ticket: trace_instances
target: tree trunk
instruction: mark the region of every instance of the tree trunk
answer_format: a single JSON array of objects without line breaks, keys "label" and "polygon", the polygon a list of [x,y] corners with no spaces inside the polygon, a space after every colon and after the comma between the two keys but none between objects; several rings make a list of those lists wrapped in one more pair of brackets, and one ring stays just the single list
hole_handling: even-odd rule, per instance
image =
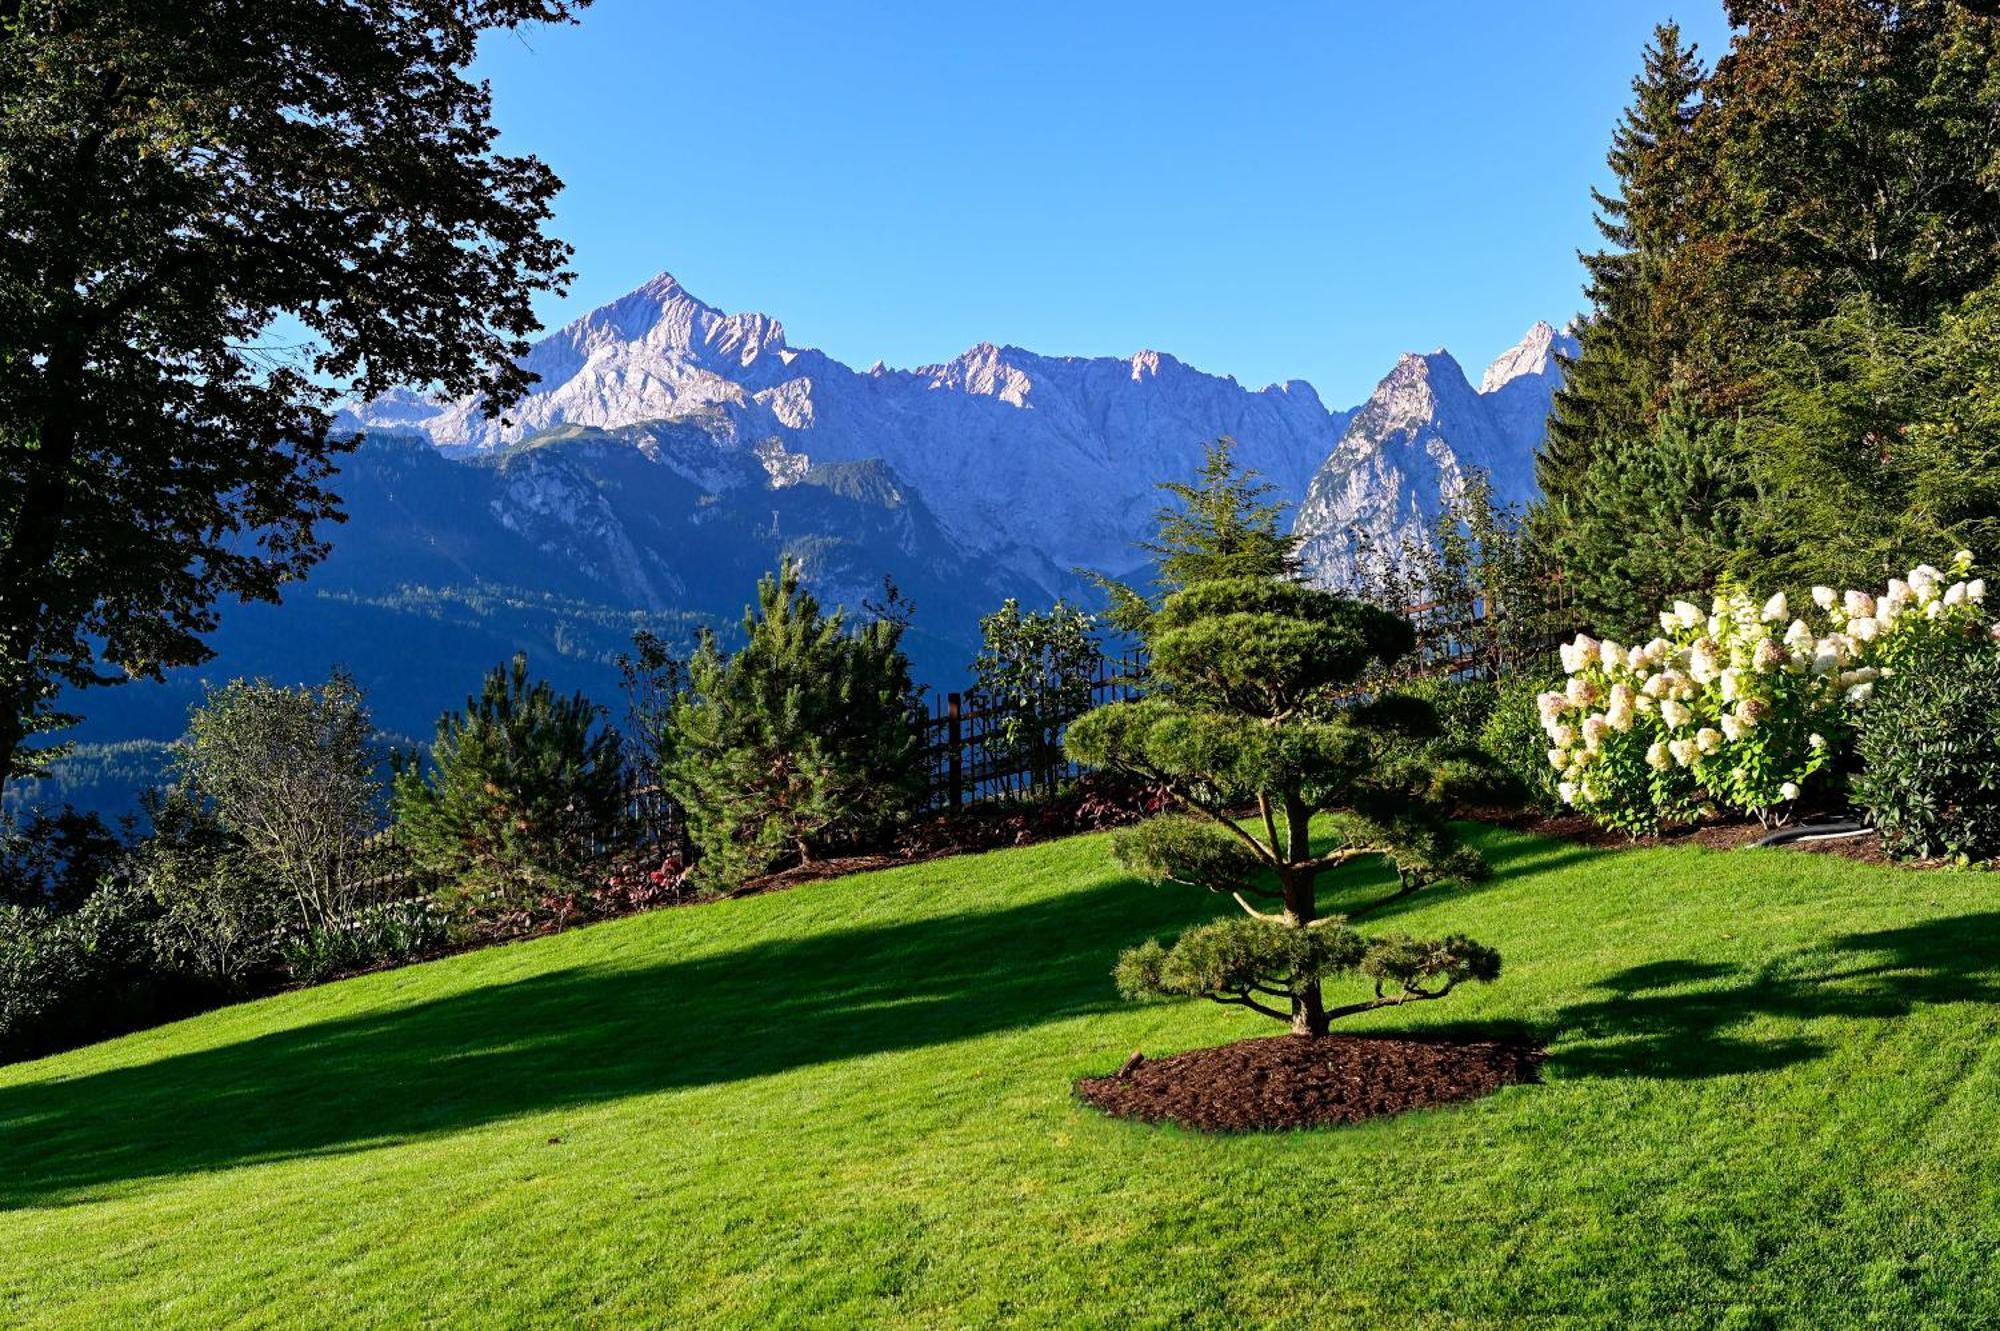
[{"label": "tree trunk", "polygon": [[1329,1034],[1330,1020],[1324,1008],[1320,987],[1316,980],[1308,984],[1295,988],[1292,1000],[1291,1032],[1296,1035],[1318,1038]]},{"label": "tree trunk", "polygon": [[[1291,927],[1306,929],[1317,919],[1316,874],[1285,869],[1279,875],[1284,904],[1284,922]],[[1293,982],[1291,1001],[1291,1030],[1296,1035],[1318,1037],[1327,1034],[1330,1022],[1324,1007],[1320,983],[1315,979]],[[1296,817],[1295,801],[1287,800],[1287,817],[1294,820],[1288,830],[1294,858],[1309,857],[1309,845],[1305,845],[1301,854],[1303,816]]]}]

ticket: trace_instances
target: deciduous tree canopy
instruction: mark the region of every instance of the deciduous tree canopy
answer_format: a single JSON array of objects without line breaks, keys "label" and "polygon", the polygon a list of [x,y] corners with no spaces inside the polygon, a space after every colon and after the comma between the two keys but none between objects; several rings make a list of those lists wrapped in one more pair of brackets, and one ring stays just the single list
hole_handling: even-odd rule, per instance
[{"label": "deciduous tree canopy", "polygon": [[273,599],[326,551],[334,459],[347,442],[330,429],[335,401],[407,384],[483,395],[495,411],[521,393],[533,295],[562,285],[568,248],[544,233],[558,181],[539,160],[498,152],[487,88],[464,77],[482,32],[568,18],[588,0],[95,0],[0,0],[0,508],[0,781],[23,769],[27,734],[54,725],[56,691],[201,660],[220,598]]}]

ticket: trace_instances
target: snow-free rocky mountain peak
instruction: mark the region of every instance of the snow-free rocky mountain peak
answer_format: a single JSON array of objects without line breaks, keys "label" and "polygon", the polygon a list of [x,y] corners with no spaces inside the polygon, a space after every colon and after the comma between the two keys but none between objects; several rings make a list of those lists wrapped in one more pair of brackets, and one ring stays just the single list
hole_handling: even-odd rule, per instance
[{"label": "snow-free rocky mountain peak", "polygon": [[699,421],[711,448],[767,458],[768,485],[780,487],[810,467],[875,461],[924,505],[956,550],[1051,594],[1074,590],[1076,568],[1130,569],[1158,502],[1157,482],[1191,476],[1206,442],[1226,433],[1238,440],[1240,460],[1267,476],[1294,506],[1313,574],[1332,584],[1352,575],[1350,531],[1380,537],[1413,529],[1474,466],[1490,471],[1503,498],[1524,500],[1532,491],[1532,455],[1570,339],[1542,322],[1488,368],[1476,390],[1448,353],[1404,357],[1361,409],[1330,409],[1303,379],[1253,390],[1150,349],[1127,358],[1050,356],[985,342],[940,365],[856,371],[819,351],[789,345],[782,324],[764,314],[725,314],[663,274],[540,341],[524,361],[541,381],[502,421],[486,419],[472,399],[431,405],[399,393],[359,407],[352,419],[372,427],[419,432],[449,455],[464,457],[504,448],[558,426],[616,429],[653,422]]}]

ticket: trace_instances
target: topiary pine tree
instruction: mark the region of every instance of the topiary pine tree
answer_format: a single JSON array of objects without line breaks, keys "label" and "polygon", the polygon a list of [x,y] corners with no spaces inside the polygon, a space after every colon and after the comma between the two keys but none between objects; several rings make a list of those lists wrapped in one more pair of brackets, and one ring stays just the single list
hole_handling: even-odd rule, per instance
[{"label": "topiary pine tree", "polygon": [[[1149,698],[1101,707],[1073,723],[1065,742],[1076,760],[1138,776],[1162,786],[1180,810],[1120,834],[1113,846],[1121,861],[1146,879],[1196,885],[1234,897],[1246,916],[1196,927],[1170,946],[1153,941],[1124,953],[1116,973],[1129,997],[1199,995],[1288,1021],[1298,1035],[1324,1035],[1332,1019],[1389,1004],[1440,998],[1461,982],[1497,977],[1500,959],[1492,950],[1459,936],[1421,942],[1399,936],[1365,939],[1339,915],[1321,916],[1318,885],[1330,871],[1371,856],[1395,863],[1407,889],[1445,876],[1479,876],[1485,868],[1475,853],[1457,844],[1439,812],[1436,784],[1419,744],[1436,731],[1435,713],[1420,700],[1390,696],[1359,704],[1340,700],[1365,673],[1411,650],[1414,631],[1395,614],[1290,579],[1287,538],[1276,536],[1255,573],[1193,564],[1193,578],[1144,615],[1141,630],[1150,651]],[[1375,996],[1329,1011],[1322,1000],[1323,980],[1357,972],[1374,980]],[[1205,494],[1233,492],[1242,513],[1242,488],[1206,485]],[[1255,821],[1247,827],[1237,812],[1255,806]],[[1324,815],[1318,845],[1311,824]],[[1275,536],[1275,518],[1258,520]]]},{"label": "topiary pine tree", "polygon": [[479,697],[469,699],[463,712],[447,712],[440,718],[429,771],[397,754],[393,804],[398,838],[422,868],[442,878],[470,907],[531,907],[540,896],[574,887],[596,856],[627,838],[627,792],[620,735],[602,722],[603,710],[580,693],[563,699],[546,681],[530,681],[525,653],[488,673]]},{"label": "topiary pine tree", "polygon": [[705,634],[688,667],[688,688],[674,699],[659,763],[667,788],[687,811],[690,835],[701,853],[698,874],[711,885],[730,885],[791,855],[804,863],[816,858],[834,828],[851,841],[865,841],[911,809],[921,785],[909,665],[900,647],[901,623],[881,618],[851,632],[841,611],[826,616],[802,583],[798,564],[789,560],[759,583],[757,606],[745,613],[742,650],[726,656],[712,633]]}]

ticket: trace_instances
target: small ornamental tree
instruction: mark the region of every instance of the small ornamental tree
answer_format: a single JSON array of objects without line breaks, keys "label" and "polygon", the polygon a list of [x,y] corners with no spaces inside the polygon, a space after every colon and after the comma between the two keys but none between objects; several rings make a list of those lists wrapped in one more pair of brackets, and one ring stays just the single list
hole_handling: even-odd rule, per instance
[{"label": "small ornamental tree", "polygon": [[441,716],[428,769],[398,754],[394,796],[397,835],[420,868],[445,880],[468,907],[508,909],[533,906],[540,897],[574,886],[600,852],[625,840],[627,793],[620,735],[602,721],[602,709],[579,693],[563,699],[546,681],[531,681],[524,653],[489,673],[479,697],[468,699],[465,711]]},{"label": "small ornamental tree", "polygon": [[[361,692],[350,678],[338,673],[317,688],[287,688],[264,681],[234,681],[214,691],[192,712],[177,764],[183,789],[213,812],[227,832],[240,841],[243,863],[227,877],[261,876],[289,898],[295,919],[304,927],[326,926],[355,905],[371,839],[379,826],[381,795],[372,722]],[[187,881],[192,873],[184,862],[175,878]]]},{"label": "small ornamental tree", "polygon": [[1047,611],[1023,611],[1016,599],[1008,598],[999,609],[980,620],[984,646],[972,665],[978,693],[1003,714],[997,739],[1008,752],[1027,757],[1037,778],[1052,787],[1059,750],[1054,737],[1058,727],[1088,709],[1095,677],[1104,659],[1095,615],[1060,600]]},{"label": "small ornamental tree", "polygon": [[[1257,495],[1223,454],[1195,489],[1199,522],[1162,535],[1179,588],[1135,618],[1150,650],[1149,698],[1100,707],[1071,725],[1066,744],[1076,760],[1142,777],[1161,786],[1180,810],[1120,834],[1113,846],[1121,861],[1146,879],[1198,886],[1234,897],[1246,915],[1197,927],[1169,946],[1154,940],[1124,953],[1116,970],[1127,997],[1203,996],[1288,1021],[1297,1035],[1324,1035],[1333,1019],[1386,1005],[1439,998],[1466,980],[1491,981],[1500,970],[1497,953],[1460,936],[1422,942],[1397,935],[1364,939],[1340,916],[1321,916],[1317,890],[1324,875],[1365,857],[1385,857],[1398,867],[1406,889],[1443,877],[1478,875],[1484,866],[1475,853],[1457,845],[1437,809],[1435,781],[1419,744],[1436,730],[1434,712],[1419,699],[1386,697],[1360,704],[1339,701],[1358,679],[1410,651],[1414,633],[1396,614],[1291,580],[1290,541],[1276,533],[1276,513],[1253,508]],[[1355,972],[1373,981],[1373,996],[1329,1011],[1322,997],[1323,981]],[[1204,561],[1198,548],[1224,532],[1236,557]],[[1317,845],[1311,821],[1326,816]]]},{"label": "small ornamental tree", "polygon": [[883,618],[851,631],[841,610],[826,615],[802,584],[799,567],[789,560],[759,582],[758,603],[744,615],[742,649],[726,655],[713,633],[705,634],[687,668],[687,688],[674,698],[659,763],[665,786],[687,811],[690,835],[700,853],[698,877],[709,886],[731,885],[789,856],[811,863],[835,835],[849,842],[865,841],[912,809],[922,781],[908,662],[900,647],[902,624]]}]

